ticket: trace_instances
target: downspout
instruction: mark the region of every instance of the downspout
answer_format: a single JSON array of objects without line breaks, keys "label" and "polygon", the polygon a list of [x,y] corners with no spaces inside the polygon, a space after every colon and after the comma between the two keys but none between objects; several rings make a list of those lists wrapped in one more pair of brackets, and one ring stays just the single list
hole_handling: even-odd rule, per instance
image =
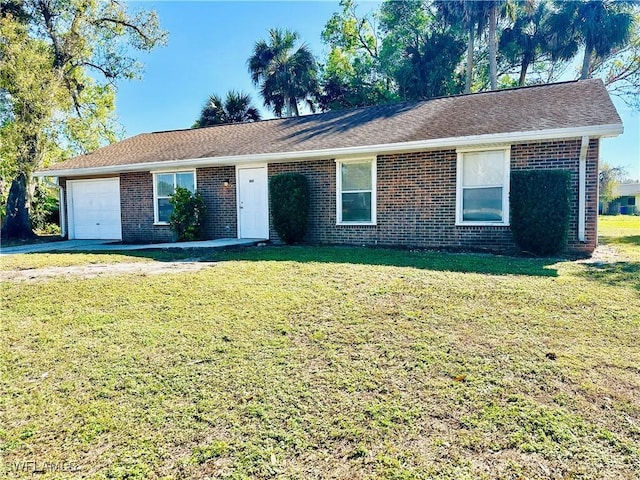
[{"label": "downspout", "polygon": [[[62,186],[57,183],[53,183],[48,180],[48,177],[43,177],[44,182],[48,187],[54,188],[58,190],[59,198],[59,215],[60,221],[61,235],[63,238],[67,236],[66,227],[66,218],[65,197],[64,190]],[[59,177],[55,177],[57,182]]]},{"label": "downspout", "polygon": [[585,243],[586,239],[585,227],[586,223],[586,161],[589,143],[589,137],[584,135],[581,139],[581,144],[579,160],[579,170],[578,209],[578,240]]}]

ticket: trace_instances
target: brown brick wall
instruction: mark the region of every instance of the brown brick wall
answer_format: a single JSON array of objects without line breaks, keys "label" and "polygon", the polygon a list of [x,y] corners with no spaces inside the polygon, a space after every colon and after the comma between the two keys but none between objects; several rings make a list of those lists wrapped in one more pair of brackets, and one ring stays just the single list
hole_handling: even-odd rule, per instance
[{"label": "brown brick wall", "polygon": [[[154,225],[153,186],[153,178],[150,172],[145,173],[127,173],[120,176],[122,218],[123,228],[123,241],[132,243],[149,242],[170,242],[176,238],[167,225]],[[197,189],[202,192],[207,208],[204,224],[205,239],[237,237],[236,214],[235,167],[213,167],[197,169],[196,174]],[[223,184],[226,179],[230,180],[230,185],[226,187]]]},{"label": "brown brick wall", "polygon": [[128,243],[146,243],[171,242],[176,238],[167,225],[154,225],[153,186],[153,176],[149,171],[120,174],[121,210],[123,242]]},{"label": "brown brick wall", "polygon": [[[202,192],[207,208],[204,226],[206,239],[229,238],[237,238],[237,232],[236,184],[235,179],[235,166],[215,167],[197,169],[197,189]],[[226,180],[230,181],[229,186],[223,186]]]},{"label": "brown brick wall", "polygon": [[[335,163],[332,159],[310,162],[269,164],[269,176],[284,172],[297,171],[307,176],[311,192],[311,205],[307,241],[314,243],[390,245],[425,247],[482,248],[500,251],[512,250],[514,246],[510,227],[455,226],[456,174],[457,156],[454,149],[437,151],[377,156],[377,226],[336,226]],[[563,141],[527,143],[513,145],[511,151],[511,169],[560,168],[572,170],[573,192],[569,240],[569,251],[593,251],[596,240],[598,140],[592,140],[588,151],[587,174],[587,213],[586,244],[577,241],[577,223],[578,205],[577,194],[580,139]],[[277,242],[278,236],[271,225],[270,237]]]},{"label": "brown brick wall", "polygon": [[[315,161],[269,164],[268,176],[283,172],[297,171],[307,176],[311,194],[309,226],[306,240],[311,243],[330,244],[394,245],[424,247],[482,248],[500,251],[508,251],[514,248],[510,227],[455,226],[456,175],[456,152],[452,149],[437,151],[377,156],[377,226],[336,226],[336,167],[333,159]],[[577,240],[579,139],[561,141],[514,144],[511,148],[511,169],[562,168],[571,170],[573,192],[569,238],[569,250],[591,252],[596,245],[598,140],[591,140],[587,158],[587,206],[586,243],[582,244]],[[121,173],[120,178],[123,237],[124,242],[164,242],[173,240],[173,235],[167,226],[153,226],[153,200],[152,173]],[[234,166],[202,168],[197,170],[197,187],[204,195],[208,210],[205,222],[205,238],[237,237],[236,183]],[[270,224],[270,239],[278,241],[277,234]],[[223,184],[227,178],[231,183],[227,188]],[[64,187],[66,183],[63,177],[60,182]]]}]

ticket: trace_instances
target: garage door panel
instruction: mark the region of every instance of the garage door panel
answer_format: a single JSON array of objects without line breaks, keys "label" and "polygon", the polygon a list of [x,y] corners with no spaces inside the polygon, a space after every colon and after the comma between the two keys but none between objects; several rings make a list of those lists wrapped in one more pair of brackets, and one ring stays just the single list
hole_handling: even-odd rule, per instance
[{"label": "garage door panel", "polygon": [[71,183],[71,190],[73,206],[72,211],[72,221],[74,238],[81,239],[121,239],[120,187],[118,178],[97,180],[75,181]]}]

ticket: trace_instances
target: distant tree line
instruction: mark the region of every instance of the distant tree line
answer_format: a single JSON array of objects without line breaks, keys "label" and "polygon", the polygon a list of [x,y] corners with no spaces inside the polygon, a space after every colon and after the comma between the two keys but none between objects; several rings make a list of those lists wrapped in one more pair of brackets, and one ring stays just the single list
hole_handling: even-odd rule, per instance
[{"label": "distant tree line", "polygon": [[456,94],[552,82],[565,78],[602,78],[612,95],[618,95],[634,108],[640,108],[640,10],[637,2],[604,0],[553,1],[549,0],[501,0],[481,1],[459,0],[425,0],[385,1],[377,10],[363,14],[354,0],[342,0],[338,11],[327,21],[321,37],[328,50],[327,58],[317,59],[292,31],[271,29],[268,40],[257,41],[247,66],[253,82],[258,88],[264,105],[278,117],[298,115],[303,104],[313,111],[324,111],[407,100],[411,101]]}]

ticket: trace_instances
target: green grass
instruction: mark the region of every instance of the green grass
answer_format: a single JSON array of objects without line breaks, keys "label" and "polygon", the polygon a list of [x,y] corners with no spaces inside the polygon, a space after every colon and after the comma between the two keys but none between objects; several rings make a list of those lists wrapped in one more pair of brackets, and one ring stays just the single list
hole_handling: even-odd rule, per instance
[{"label": "green grass", "polygon": [[81,252],[67,253],[58,252],[9,255],[0,255],[0,270],[25,270],[52,267],[64,267],[100,264],[127,263],[157,261],[175,261],[191,259],[205,259],[211,257],[211,253],[201,249],[167,249],[165,250],[141,250],[121,252],[105,252],[85,253]]},{"label": "green grass", "polygon": [[611,216],[609,215],[600,215],[598,221],[599,235],[604,238],[619,238],[623,237],[636,236],[640,235],[640,216],[620,215]]},{"label": "green grass", "polygon": [[[80,473],[45,473],[38,478],[299,478],[401,479],[636,478],[640,470],[640,293],[637,261],[625,260],[626,270],[610,271],[607,266],[568,261],[357,248],[268,247],[209,254],[215,266],[191,274],[131,275],[3,283],[0,332],[0,465],[14,477],[30,477],[30,471],[14,472],[16,462],[32,461],[80,468]],[[30,257],[33,266],[130,261],[129,255],[56,254]],[[626,245],[633,254],[640,246]]]},{"label": "green grass", "polygon": [[640,262],[640,216],[616,215],[618,216],[599,216],[599,243],[609,245],[615,245],[618,250],[635,261]]}]

